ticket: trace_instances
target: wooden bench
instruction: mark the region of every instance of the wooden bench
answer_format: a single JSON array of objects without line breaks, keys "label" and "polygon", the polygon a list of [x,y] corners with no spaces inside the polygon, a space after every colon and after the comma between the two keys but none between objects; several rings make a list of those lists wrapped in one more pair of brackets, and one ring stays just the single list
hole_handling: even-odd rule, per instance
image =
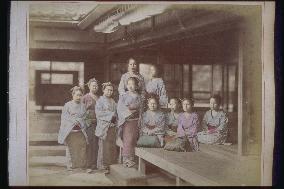
[{"label": "wooden bench", "polygon": [[[181,179],[190,183],[194,185],[207,186],[207,185],[214,186],[218,186],[218,183],[205,177],[195,173],[195,172],[190,170],[191,165],[198,162],[193,161],[192,158],[193,156],[197,161],[199,154],[203,152],[179,152],[167,151],[161,148],[145,148],[135,147],[135,155],[138,156],[138,170],[141,174],[145,175],[146,171],[146,162],[150,163],[175,176],[176,176],[176,185],[180,187]],[[119,159],[120,164],[121,162],[122,141],[118,139],[116,143],[120,148]]]},{"label": "wooden bench", "polygon": [[[181,185],[182,181],[188,182],[192,185],[197,186],[205,186],[240,185],[258,185],[258,176],[253,172],[259,167],[257,161],[253,161],[246,163],[240,161],[235,159],[226,158],[222,158],[222,155],[218,156],[214,155],[201,145],[200,152],[181,152],[167,151],[161,148],[147,148],[135,147],[135,154],[138,158],[138,170],[142,175],[146,175],[146,162],[154,165],[176,177],[176,184],[177,186]],[[121,149],[122,145],[122,141],[117,141],[117,144]]]}]

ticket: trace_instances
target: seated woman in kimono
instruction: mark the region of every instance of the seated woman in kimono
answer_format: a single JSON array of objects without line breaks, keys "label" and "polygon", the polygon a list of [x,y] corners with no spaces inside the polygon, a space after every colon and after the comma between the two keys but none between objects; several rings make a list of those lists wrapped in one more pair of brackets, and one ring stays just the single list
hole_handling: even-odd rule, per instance
[{"label": "seated woman in kimono", "polygon": [[148,101],[148,110],[142,114],[141,125],[140,137],[137,143],[137,146],[142,147],[163,147],[164,143],[165,127],[167,126],[165,125],[166,119],[165,115],[159,108],[159,103],[158,99],[156,95],[152,95],[147,99]]},{"label": "seated woman in kimono", "polygon": [[99,139],[98,143],[99,147],[97,161],[97,168],[100,170],[105,170],[107,174],[109,170],[109,165],[114,164],[116,161],[117,152],[115,141],[116,143],[116,127],[117,121],[116,108],[116,104],[112,97],[113,91],[114,89],[112,84],[110,82],[102,84],[103,96],[100,96],[96,103],[95,108],[97,123],[95,134]]},{"label": "seated woman in kimono", "polygon": [[180,113],[180,109],[181,105],[180,104],[180,100],[177,98],[171,98],[169,104],[170,112],[167,112],[166,117],[166,131],[165,142],[167,142],[173,140],[176,134],[178,126],[178,120]]},{"label": "seated woman in kimono", "polygon": [[223,110],[220,109],[220,105],[221,99],[219,95],[215,95],[210,98],[210,110],[207,111],[204,116],[202,121],[203,131],[199,132],[198,135],[198,140],[200,143],[209,144],[225,144],[227,138],[228,132],[228,127],[227,129],[228,122],[228,118],[226,114]]},{"label": "seated woman in kimono", "polygon": [[167,117],[166,122],[167,128],[172,131],[175,132],[177,131],[178,124],[178,120],[180,113],[180,105],[181,107],[180,100],[177,98],[171,98],[169,104],[170,112],[167,113]]},{"label": "seated woman in kimono", "polygon": [[189,98],[185,98],[182,102],[182,107],[184,112],[179,115],[178,122],[177,135],[176,140],[166,144],[164,148],[165,150],[176,151],[199,151],[199,146],[197,138],[197,129],[199,124],[199,120],[198,115],[197,113],[193,111],[194,102],[193,100]]},{"label": "seated woman in kimono", "polygon": [[138,122],[142,112],[143,106],[141,96],[137,91],[138,87],[138,80],[134,77],[130,77],[127,81],[127,92],[121,95],[118,102],[118,106],[117,110],[118,114],[118,125],[120,132],[122,136],[118,137],[121,137],[123,142],[122,153],[123,163],[124,167],[131,167],[135,165],[134,159],[135,153],[135,148],[136,144],[139,134]]},{"label": "seated woman in kimono", "polygon": [[87,171],[88,173],[92,172],[92,170],[96,169],[97,160],[98,144],[98,139],[95,135],[96,121],[95,106],[98,99],[98,97],[97,93],[99,88],[98,85],[98,81],[94,78],[93,78],[89,80],[87,84],[89,89],[89,93],[85,94],[82,98],[82,102],[85,104],[87,112],[86,115],[87,116],[86,121],[88,124],[88,126],[86,130],[88,137],[89,141],[89,145],[87,145]]},{"label": "seated woman in kimono", "polygon": [[145,96],[145,92],[146,93],[145,89],[145,85],[144,78],[138,71],[138,66],[139,66],[134,58],[129,58],[127,68],[128,68],[128,72],[123,74],[120,81],[118,88],[119,95],[120,95],[124,94],[127,90],[127,82],[128,78],[133,77],[137,78],[138,82],[138,94],[139,92],[144,100]]},{"label": "seated woman in kimono", "polygon": [[164,82],[163,83],[163,79],[158,77],[158,73],[159,69],[158,69],[157,65],[151,65],[150,70],[150,80],[147,82],[146,87],[146,92],[149,94],[153,94],[157,95],[159,100],[160,108],[167,108],[168,98]]},{"label": "seated woman in kimono", "polygon": [[72,100],[66,103],[63,108],[61,116],[61,123],[58,136],[58,143],[66,145],[67,169],[71,171],[74,168],[85,168],[86,164],[86,150],[88,142],[88,138],[86,133],[86,129],[87,125],[85,121],[86,113],[86,109],[84,104],[82,103],[81,98],[83,94],[83,90],[80,87],[76,86],[71,89],[72,93]]}]

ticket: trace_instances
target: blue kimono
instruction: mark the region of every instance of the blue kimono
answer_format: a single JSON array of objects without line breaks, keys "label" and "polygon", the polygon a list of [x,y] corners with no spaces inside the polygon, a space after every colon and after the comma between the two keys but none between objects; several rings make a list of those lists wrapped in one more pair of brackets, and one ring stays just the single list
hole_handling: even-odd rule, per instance
[{"label": "blue kimono", "polygon": [[[121,95],[119,99],[117,108],[118,118],[118,122],[117,126],[119,127],[124,124],[125,121],[129,119],[134,119],[138,120],[141,116],[143,105],[141,96],[138,94],[131,95],[130,92],[127,91],[127,92]],[[132,117],[133,113],[128,109],[135,109],[139,112],[137,112],[137,116]]]},{"label": "blue kimono", "polygon": [[166,120],[165,114],[162,112],[158,110],[153,112],[154,111],[147,110],[147,111],[143,113],[141,121],[141,134],[144,135],[156,135],[165,134]]},{"label": "blue kimono", "polygon": [[109,127],[114,127],[115,125],[115,124],[111,122],[112,118],[117,116],[116,111],[116,105],[115,101],[111,98],[108,98],[104,96],[101,96],[97,101],[95,107],[96,116],[97,120],[97,124],[96,128],[95,135],[102,139],[106,138],[107,132]]},{"label": "blue kimono", "polygon": [[200,143],[211,144],[222,144],[226,142],[228,131],[227,124],[228,126],[228,118],[225,112],[221,110],[218,111],[216,116],[213,117],[212,112],[211,110],[208,110],[205,114],[203,118],[202,124],[204,131],[200,132],[197,134],[198,138],[198,140]]}]

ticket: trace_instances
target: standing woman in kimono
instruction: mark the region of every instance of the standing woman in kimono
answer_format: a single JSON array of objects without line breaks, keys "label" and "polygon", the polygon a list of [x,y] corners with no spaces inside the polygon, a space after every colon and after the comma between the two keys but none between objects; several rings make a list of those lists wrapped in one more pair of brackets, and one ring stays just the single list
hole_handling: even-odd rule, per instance
[{"label": "standing woman in kimono", "polygon": [[118,106],[117,110],[118,114],[118,126],[120,131],[122,130],[122,137],[123,145],[122,149],[122,153],[123,163],[124,167],[131,167],[135,165],[134,159],[135,153],[135,148],[136,144],[139,134],[138,122],[142,112],[143,108],[142,100],[140,95],[137,91],[138,87],[138,80],[134,77],[130,77],[127,81],[127,92],[121,95],[118,102]]},{"label": "standing woman in kimono", "polygon": [[87,171],[88,173],[92,172],[92,170],[96,169],[97,160],[98,144],[98,139],[95,135],[96,121],[95,106],[98,99],[97,93],[99,89],[97,79],[93,78],[89,80],[87,84],[90,92],[83,96],[82,101],[85,104],[87,112],[86,114],[87,116],[86,121],[88,126],[86,131],[88,136],[89,141],[89,145],[87,145]]},{"label": "standing woman in kimono", "polygon": [[85,168],[86,164],[86,150],[88,142],[88,138],[86,133],[86,129],[87,125],[85,121],[86,109],[84,105],[81,100],[83,94],[83,90],[80,87],[76,86],[71,89],[72,93],[72,100],[66,103],[63,108],[61,118],[61,123],[58,136],[58,143],[66,145],[67,169],[70,170],[74,168]]},{"label": "standing woman in kimono", "polygon": [[158,96],[159,98],[159,103],[161,108],[167,108],[168,98],[164,82],[163,83],[163,79],[158,77],[158,73],[159,69],[158,70],[157,65],[151,65],[150,70],[150,79],[146,85],[146,92],[149,94],[154,94]]},{"label": "standing woman in kimono", "polygon": [[141,94],[143,99],[145,98],[145,92],[146,94],[145,88],[145,84],[143,76],[138,72],[138,65],[135,59],[134,58],[130,58],[128,61],[128,72],[122,75],[118,88],[119,95],[120,95],[124,94],[127,90],[127,81],[130,77],[134,77],[138,79],[138,93],[140,93]]},{"label": "standing woman in kimono", "polygon": [[97,125],[96,129],[95,134],[99,139],[98,143],[99,147],[97,161],[97,168],[101,170],[105,170],[107,174],[109,170],[109,165],[115,163],[117,154],[116,151],[116,127],[117,121],[116,108],[116,104],[112,97],[113,92],[114,88],[112,83],[108,82],[109,83],[103,83],[102,86],[103,92],[103,96],[99,97],[96,103],[95,109],[97,121]]},{"label": "standing woman in kimono", "polygon": [[166,123],[166,118],[164,113],[160,110],[158,97],[157,97],[153,95],[147,99],[148,103],[148,109],[147,111],[143,113],[141,123],[141,131],[140,135],[141,135],[137,143],[137,146],[144,147],[163,147],[164,143],[164,139]]},{"label": "standing woman in kimono", "polygon": [[199,132],[198,135],[198,139],[200,143],[209,144],[225,144],[227,137],[228,133],[228,129],[227,127],[228,123],[228,119],[226,113],[222,110],[220,108],[221,97],[219,95],[215,95],[210,98],[210,110],[207,111],[204,116],[202,121],[203,131]]}]

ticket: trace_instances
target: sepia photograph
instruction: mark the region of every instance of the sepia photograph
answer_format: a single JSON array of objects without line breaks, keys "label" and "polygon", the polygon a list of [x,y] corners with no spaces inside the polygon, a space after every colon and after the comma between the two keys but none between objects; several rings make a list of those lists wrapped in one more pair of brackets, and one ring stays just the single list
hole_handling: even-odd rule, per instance
[{"label": "sepia photograph", "polygon": [[158,2],[124,1],[119,2],[79,1],[12,1],[10,20],[9,115],[9,185],[14,186],[266,186],[272,185],[272,171],[275,117],[274,68],[274,16],[275,3],[262,1],[251,2],[209,1]]}]

